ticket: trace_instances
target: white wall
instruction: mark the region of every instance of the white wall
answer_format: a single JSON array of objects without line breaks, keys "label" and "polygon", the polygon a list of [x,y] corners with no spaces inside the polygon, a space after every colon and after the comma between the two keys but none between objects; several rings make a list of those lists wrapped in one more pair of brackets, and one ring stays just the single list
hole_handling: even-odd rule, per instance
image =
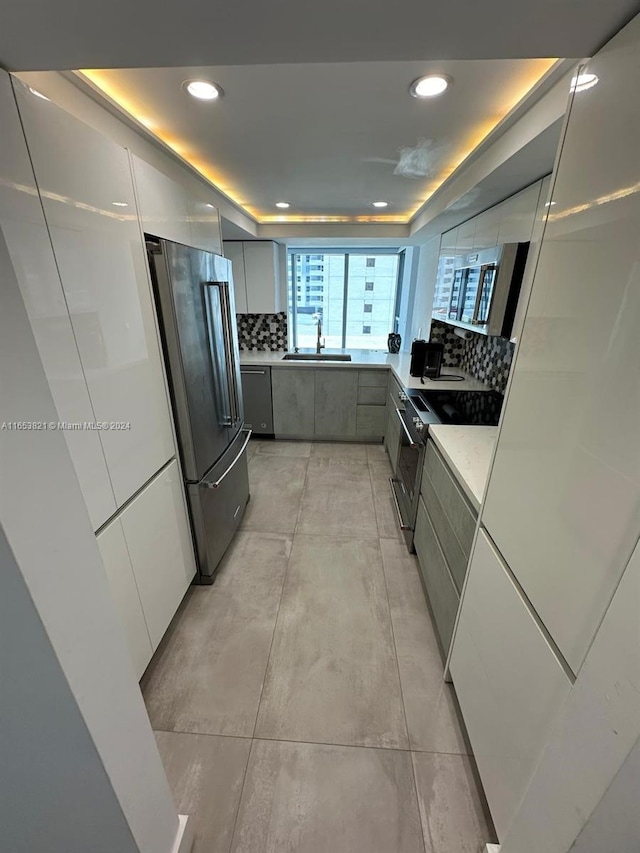
[{"label": "white wall", "polygon": [[[2,673],[0,785],[0,847],[15,853],[170,853],[179,831],[178,818],[114,607],[86,508],[63,435],[58,431],[0,429],[0,669]],[[50,422],[58,419],[4,237],[0,235],[0,421]]]}]

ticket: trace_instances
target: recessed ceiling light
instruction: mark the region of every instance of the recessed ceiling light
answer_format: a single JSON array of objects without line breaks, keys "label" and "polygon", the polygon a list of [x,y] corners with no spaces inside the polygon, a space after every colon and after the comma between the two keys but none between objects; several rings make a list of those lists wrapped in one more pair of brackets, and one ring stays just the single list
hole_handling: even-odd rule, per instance
[{"label": "recessed ceiling light", "polygon": [[287,209],[292,205],[288,202],[284,201],[280,201],[275,204],[276,207],[283,209]]},{"label": "recessed ceiling light", "polygon": [[389,203],[385,201],[376,201],[372,203],[372,206],[378,208],[383,208],[387,207]]},{"label": "recessed ceiling light", "polygon": [[49,98],[34,88],[32,87],[28,87],[29,91],[35,96],[41,99],[48,101],[50,100]]},{"label": "recessed ceiling light", "polygon": [[570,88],[570,92],[581,92],[591,88],[598,83],[599,79],[594,73],[582,73],[572,78]]},{"label": "recessed ceiling light", "polygon": [[558,203],[555,201],[551,201],[546,203],[545,202],[545,207],[548,207],[556,205]]},{"label": "recessed ceiling light", "polygon": [[441,94],[448,88],[452,81],[452,78],[446,75],[436,74],[431,74],[413,81],[409,89],[409,93],[416,98],[424,98],[433,97]]},{"label": "recessed ceiling light", "polygon": [[215,100],[223,94],[222,88],[218,85],[206,80],[192,80],[183,82],[183,87],[189,94],[198,99],[208,101]]},{"label": "recessed ceiling light", "polygon": [[112,202],[113,205],[119,207],[128,207],[128,203],[123,202],[119,201],[116,201]]}]

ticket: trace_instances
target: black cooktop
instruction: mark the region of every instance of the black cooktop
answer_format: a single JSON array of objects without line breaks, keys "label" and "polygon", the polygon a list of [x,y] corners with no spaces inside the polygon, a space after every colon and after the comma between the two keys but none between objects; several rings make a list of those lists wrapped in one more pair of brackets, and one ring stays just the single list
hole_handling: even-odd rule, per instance
[{"label": "black cooktop", "polygon": [[431,420],[430,413],[442,424],[481,425],[498,425],[504,396],[494,391],[434,390],[423,390],[413,389],[407,392],[414,406],[426,422]]}]

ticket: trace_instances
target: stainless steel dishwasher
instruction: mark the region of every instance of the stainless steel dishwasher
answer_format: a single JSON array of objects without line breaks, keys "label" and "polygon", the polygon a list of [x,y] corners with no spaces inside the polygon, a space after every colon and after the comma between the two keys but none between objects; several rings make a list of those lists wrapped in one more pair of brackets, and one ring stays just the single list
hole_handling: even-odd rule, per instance
[{"label": "stainless steel dishwasher", "polygon": [[245,425],[253,430],[254,434],[273,435],[273,416],[271,382],[271,367],[252,365],[241,365],[241,372],[245,420]]}]

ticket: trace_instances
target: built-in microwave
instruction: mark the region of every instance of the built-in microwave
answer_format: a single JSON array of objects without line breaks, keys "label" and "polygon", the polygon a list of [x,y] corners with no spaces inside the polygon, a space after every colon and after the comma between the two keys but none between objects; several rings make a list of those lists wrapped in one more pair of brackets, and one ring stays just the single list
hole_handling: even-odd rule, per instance
[{"label": "built-in microwave", "polygon": [[470,253],[456,259],[451,284],[450,296],[445,319],[441,313],[433,317],[477,327],[489,335],[510,337],[529,247],[529,242],[507,244]]}]

